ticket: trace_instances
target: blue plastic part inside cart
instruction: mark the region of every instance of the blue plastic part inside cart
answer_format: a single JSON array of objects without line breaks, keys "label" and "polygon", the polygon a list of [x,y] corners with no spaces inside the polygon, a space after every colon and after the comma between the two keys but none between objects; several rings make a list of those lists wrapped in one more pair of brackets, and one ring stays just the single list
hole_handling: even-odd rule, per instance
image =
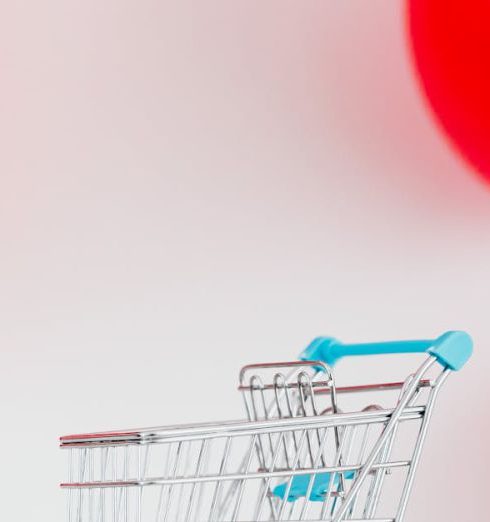
[{"label": "blue plastic part inside cart", "polygon": [[[313,484],[311,488],[309,499],[311,501],[323,502],[330,483],[331,473],[317,473],[313,480]],[[310,486],[311,475],[295,475],[292,480],[287,499],[289,502],[293,502],[302,497],[305,497]],[[283,499],[286,494],[288,487],[288,482],[284,482],[275,487],[272,492],[273,496]],[[340,477],[339,473],[335,473],[333,480],[333,489],[337,488],[340,481]],[[355,475],[354,471],[344,472],[345,479],[353,479]]]}]

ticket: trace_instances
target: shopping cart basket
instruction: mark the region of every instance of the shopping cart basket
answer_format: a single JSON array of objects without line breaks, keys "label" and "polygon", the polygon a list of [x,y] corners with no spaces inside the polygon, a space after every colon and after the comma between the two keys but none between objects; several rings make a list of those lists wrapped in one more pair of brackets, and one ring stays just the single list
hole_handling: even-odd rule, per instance
[{"label": "shopping cart basket", "polygon": [[[60,486],[68,491],[68,522],[253,522],[279,520],[306,520],[399,522],[403,519],[438,390],[451,372],[461,368],[472,354],[472,340],[464,332],[448,332],[433,341],[404,341],[370,344],[346,345],[329,338],[318,338],[305,350],[297,362],[245,366],[241,371],[239,386],[245,400],[248,420],[66,436],[61,438],[61,447],[68,450],[69,478]],[[340,357],[414,352],[427,354],[421,366],[403,382],[336,387],[331,368]],[[393,404],[381,406],[370,401],[379,392],[394,395]]]}]

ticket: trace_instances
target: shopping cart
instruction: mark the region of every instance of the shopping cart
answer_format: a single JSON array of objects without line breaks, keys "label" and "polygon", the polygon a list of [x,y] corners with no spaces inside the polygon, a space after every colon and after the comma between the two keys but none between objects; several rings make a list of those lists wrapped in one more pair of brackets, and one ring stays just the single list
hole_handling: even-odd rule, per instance
[{"label": "shopping cart", "polygon": [[[66,436],[61,438],[61,447],[69,451],[69,478],[60,486],[68,491],[68,522],[251,522],[281,520],[297,521],[304,520],[399,522],[403,520],[437,394],[450,372],[461,368],[472,354],[472,340],[464,332],[448,332],[433,341],[413,341],[347,345],[329,338],[318,338],[304,351],[297,362],[245,366],[241,371],[239,386],[245,401],[248,420]],[[340,357],[394,353],[423,353],[427,355],[417,371],[401,382],[343,387],[336,387],[331,369]],[[392,395],[393,404],[384,407],[372,402],[372,396]]]}]

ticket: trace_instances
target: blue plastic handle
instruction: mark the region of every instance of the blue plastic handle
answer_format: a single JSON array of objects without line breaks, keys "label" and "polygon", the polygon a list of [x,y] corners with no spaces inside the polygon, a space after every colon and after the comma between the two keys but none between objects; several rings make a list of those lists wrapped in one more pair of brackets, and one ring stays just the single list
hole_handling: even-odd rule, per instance
[{"label": "blue plastic handle", "polygon": [[321,361],[333,366],[341,357],[389,354],[414,353],[426,353],[435,357],[441,365],[455,371],[461,369],[471,356],[473,349],[473,342],[470,336],[462,331],[449,331],[434,340],[398,341],[360,344],[344,344],[334,338],[326,337],[316,338],[300,355],[300,360]]}]

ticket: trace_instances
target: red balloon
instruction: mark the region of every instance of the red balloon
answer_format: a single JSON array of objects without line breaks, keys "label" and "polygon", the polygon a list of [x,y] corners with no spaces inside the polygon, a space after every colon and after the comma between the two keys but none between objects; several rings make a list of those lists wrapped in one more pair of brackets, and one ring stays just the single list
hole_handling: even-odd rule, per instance
[{"label": "red balloon", "polygon": [[408,21],[414,58],[423,88],[434,111],[443,127],[461,153],[483,174],[486,179],[490,181],[490,0],[408,0]]}]

